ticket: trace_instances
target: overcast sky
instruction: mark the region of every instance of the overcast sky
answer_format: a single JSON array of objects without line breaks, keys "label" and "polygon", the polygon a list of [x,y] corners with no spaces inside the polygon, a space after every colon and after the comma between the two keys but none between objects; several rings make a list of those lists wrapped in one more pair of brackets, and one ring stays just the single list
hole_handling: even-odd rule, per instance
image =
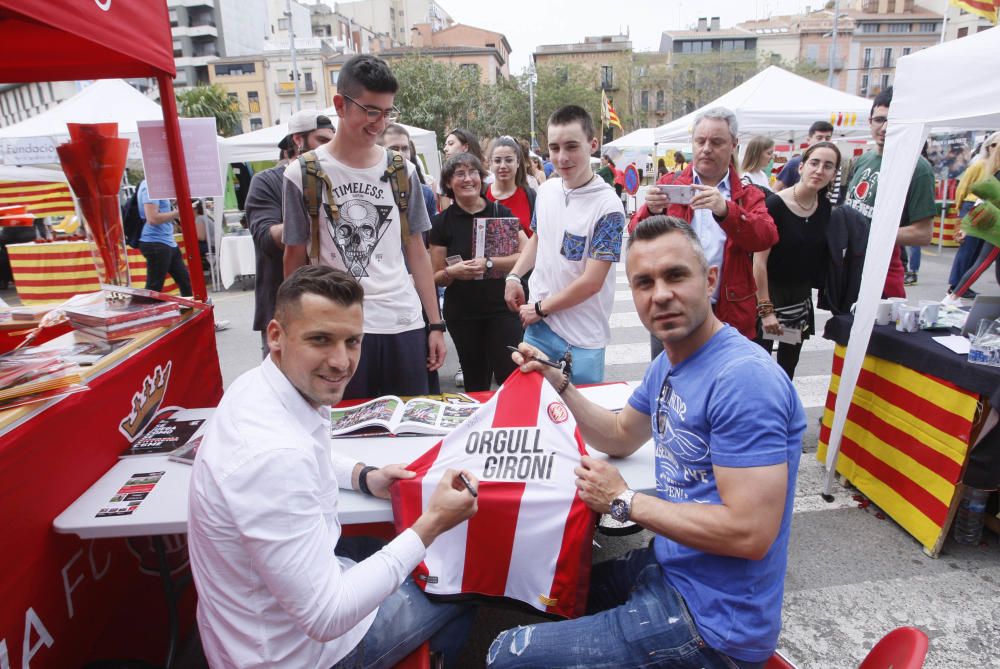
[{"label": "overcast sky", "polygon": [[[480,0],[437,0],[441,5],[458,22],[503,33],[511,45],[511,73],[518,73],[528,64],[530,55],[537,45],[579,42],[589,35],[629,33],[635,50],[646,51],[658,49],[662,30],[692,28],[700,17],[719,16],[722,28],[731,27],[737,22],[774,15],[802,12],[807,7],[818,8],[825,4],[823,0],[527,0],[484,1]],[[850,0],[841,0],[844,7]]]}]

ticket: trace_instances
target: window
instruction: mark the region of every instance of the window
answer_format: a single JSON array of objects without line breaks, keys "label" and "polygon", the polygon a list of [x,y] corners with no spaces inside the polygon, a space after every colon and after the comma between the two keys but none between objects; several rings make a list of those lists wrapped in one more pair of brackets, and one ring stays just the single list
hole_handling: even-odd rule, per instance
[{"label": "window", "polygon": [[663,90],[658,90],[656,93],[656,111],[660,112],[665,110],[665,95]]},{"label": "window", "polygon": [[739,40],[721,40],[721,51],[725,52],[736,51],[744,51],[746,47],[746,41],[741,39]]},{"label": "window", "polygon": [[640,93],[640,109],[644,112],[648,112],[649,108],[649,92],[646,90],[642,90]]},{"label": "window", "polygon": [[902,56],[906,56],[911,54],[913,48],[909,47],[903,47],[902,50]]},{"label": "window", "polygon": [[257,91],[248,91],[248,109],[250,113],[260,113],[260,104],[259,95]]},{"label": "window", "polygon": [[890,75],[886,74],[882,74],[880,78],[880,90],[886,90],[890,85]]},{"label": "window", "polygon": [[310,91],[314,90],[313,77],[311,70],[304,72],[304,87],[306,91]]},{"label": "window", "polygon": [[958,29],[957,33],[957,37],[960,38],[964,37],[968,35],[968,27],[962,27]]},{"label": "window", "polygon": [[600,84],[602,89],[609,90],[614,88],[613,67],[609,65],[601,65],[601,80]]},{"label": "window", "polygon": [[255,63],[218,64],[214,66],[216,76],[232,76],[249,75],[255,73]]},{"label": "window", "polygon": [[869,75],[864,73],[861,77],[861,81],[859,93],[863,97],[867,97],[869,93]]},{"label": "window", "polygon": [[892,47],[887,47],[883,49],[882,68],[889,68],[893,67],[892,51]]},{"label": "window", "polygon": [[872,48],[868,47],[864,49],[863,65],[861,66],[865,69],[871,68],[872,64],[872,60],[873,52]]},{"label": "window", "polygon": [[289,24],[289,18],[278,18],[277,25],[279,30],[288,30]]},{"label": "window", "polygon": [[339,77],[339,70],[335,71],[331,71],[330,74],[330,81],[331,85],[336,85]]},{"label": "window", "polygon": [[233,92],[228,92],[227,97],[230,103],[234,107],[239,107],[239,97],[237,93]]},{"label": "window", "polygon": [[907,33],[911,31],[911,24],[905,23],[893,23],[888,25],[888,33]]},{"label": "window", "polygon": [[263,129],[263,120],[260,118],[250,118],[250,127],[251,131]]},{"label": "window", "polygon": [[880,23],[864,23],[861,27],[862,33],[878,33],[880,30]]},{"label": "window", "polygon": [[806,50],[805,59],[809,62],[814,64],[818,62],[819,53],[818,55],[819,45],[811,44],[806,46]]},{"label": "window", "polygon": [[920,32],[925,33],[932,33],[937,32],[938,28],[938,24],[935,22],[924,22],[919,24],[920,28]]},{"label": "window", "polygon": [[712,51],[712,42],[709,40],[701,40],[699,41],[685,41],[680,44],[680,53],[708,53]]},{"label": "window", "polygon": [[478,78],[479,76],[480,69],[478,65],[469,63],[464,63],[459,65],[459,68],[463,73],[474,76]]}]

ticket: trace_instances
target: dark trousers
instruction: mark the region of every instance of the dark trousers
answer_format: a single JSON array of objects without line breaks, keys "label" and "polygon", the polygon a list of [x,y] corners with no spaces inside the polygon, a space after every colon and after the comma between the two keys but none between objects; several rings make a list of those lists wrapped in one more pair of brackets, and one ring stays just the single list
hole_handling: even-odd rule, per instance
[{"label": "dark trousers", "polygon": [[140,249],[147,262],[147,272],[145,288],[158,291],[162,291],[167,273],[171,276],[177,285],[182,296],[192,296],[191,279],[178,247],[156,242],[140,242]]},{"label": "dark trousers", "polygon": [[[793,377],[795,368],[799,360],[802,347],[802,343],[796,344],[791,344],[782,342],[778,342],[777,353],[777,362],[791,380]],[[763,338],[760,321],[758,321],[758,337],[754,340],[770,354],[773,350],[775,341],[770,339]]]},{"label": "dark trousers", "polygon": [[365,334],[362,343],[362,351],[356,372],[345,390],[344,399],[365,399],[388,395],[410,396],[428,394],[426,331],[422,328],[396,334]]},{"label": "dark trousers", "polygon": [[511,313],[506,313],[485,319],[465,320],[448,320],[448,327],[457,351],[464,378],[464,387],[466,391],[488,391],[491,386],[491,378],[495,378],[499,386],[516,368],[507,346],[516,346],[522,341],[523,333],[518,315]]}]

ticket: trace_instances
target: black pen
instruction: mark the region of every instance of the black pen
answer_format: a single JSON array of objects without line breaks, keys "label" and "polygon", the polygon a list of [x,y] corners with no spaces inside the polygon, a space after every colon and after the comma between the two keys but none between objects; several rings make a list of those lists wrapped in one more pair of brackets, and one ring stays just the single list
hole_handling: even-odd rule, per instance
[{"label": "black pen", "polygon": [[464,473],[459,472],[459,477],[467,489],[474,498],[478,497],[477,491],[472,487],[471,483]]},{"label": "black pen", "polygon": [[[556,369],[562,369],[561,364],[549,360],[537,358],[532,357],[531,360],[547,365]],[[512,352],[520,352],[518,348],[513,346],[508,345],[507,348]],[[522,352],[522,356],[524,355]]]}]

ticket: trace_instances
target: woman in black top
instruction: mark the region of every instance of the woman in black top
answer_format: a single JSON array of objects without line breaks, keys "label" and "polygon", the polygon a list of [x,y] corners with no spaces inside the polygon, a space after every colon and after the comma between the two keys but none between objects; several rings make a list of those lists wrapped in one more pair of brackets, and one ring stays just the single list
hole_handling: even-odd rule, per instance
[{"label": "woman in black top", "polygon": [[[774,336],[800,331],[802,341],[815,331],[812,289],[822,287],[828,262],[827,227],[830,220],[831,207],[827,196],[828,190],[839,168],[840,152],[831,142],[818,142],[804,152],[799,168],[800,180],[793,188],[787,188],[766,198],[766,205],[778,230],[779,240],[771,249],[753,254],[754,279],[757,285],[758,342],[770,353],[774,340],[764,338],[765,333]],[[791,379],[803,344],[778,342],[778,363]]]},{"label": "woman in black top", "polygon": [[515,346],[521,341],[523,333],[518,316],[507,309],[504,299],[505,278],[514,265],[528,239],[518,225],[516,252],[501,257],[477,258],[473,255],[473,231],[476,218],[514,218],[513,213],[501,204],[487,201],[483,196],[483,179],[486,173],[479,159],[469,153],[460,153],[449,157],[441,171],[441,185],[443,192],[454,201],[448,208],[434,217],[429,241],[436,285],[446,287],[444,298],[444,316],[456,348],[464,375],[464,386],[467,391],[490,390],[491,376],[501,384],[516,368],[506,347]]}]

